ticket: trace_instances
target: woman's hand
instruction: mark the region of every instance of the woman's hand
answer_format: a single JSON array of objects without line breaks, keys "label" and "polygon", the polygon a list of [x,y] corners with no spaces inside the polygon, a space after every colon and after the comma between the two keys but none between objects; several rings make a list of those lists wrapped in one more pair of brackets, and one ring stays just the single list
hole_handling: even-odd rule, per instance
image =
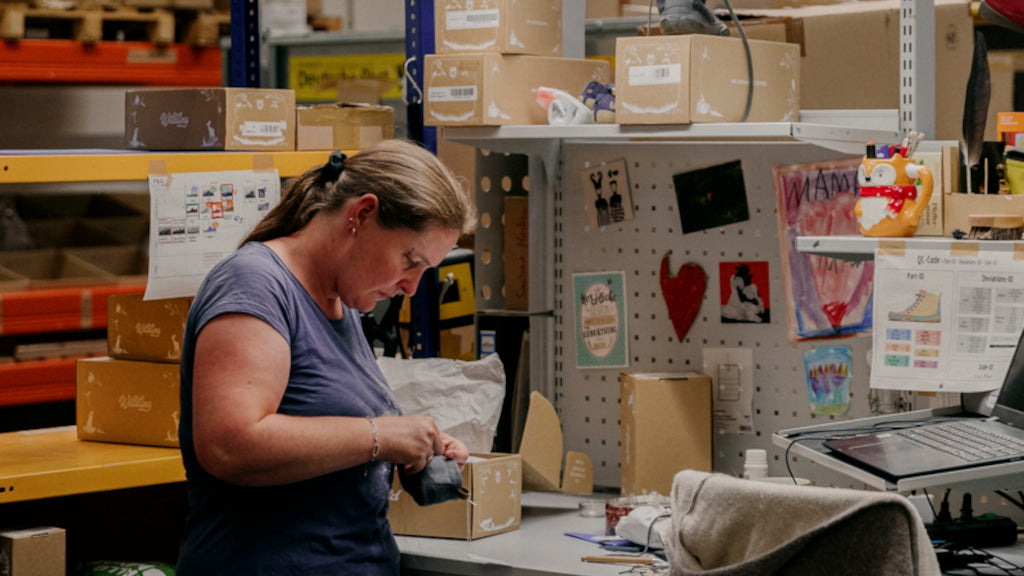
[{"label": "woman's hand", "polygon": [[430,416],[393,416],[375,418],[379,433],[379,441],[381,449],[379,458],[403,466],[406,473],[414,474],[424,469],[435,455],[445,454],[446,448],[443,438],[447,436],[440,431]]},{"label": "woman's hand", "polygon": [[443,456],[448,459],[456,461],[461,469],[469,457],[469,450],[463,442],[452,436],[441,431],[442,440],[444,447]]}]

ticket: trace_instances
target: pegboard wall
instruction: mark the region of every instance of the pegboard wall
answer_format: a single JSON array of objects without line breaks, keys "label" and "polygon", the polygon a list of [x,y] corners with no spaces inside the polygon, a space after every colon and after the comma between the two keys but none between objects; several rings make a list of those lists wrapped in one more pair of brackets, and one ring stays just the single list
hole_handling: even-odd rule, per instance
[{"label": "pegboard wall", "polygon": [[[770,475],[787,475],[784,451],[772,445],[771,434],[779,430],[871,415],[868,390],[870,337],[827,339],[792,343],[787,340],[785,291],[782,276],[773,174],[774,166],[829,160],[849,155],[800,142],[674,142],[590,143],[566,142],[544,168],[550,181],[546,190],[530,190],[536,162],[525,176],[522,157],[486,152],[477,155],[477,198],[482,224],[476,239],[478,299],[478,308],[501,308],[502,260],[493,256],[503,253],[500,225],[503,195],[529,193],[531,205],[541,194],[553,194],[551,224],[553,228],[554,296],[552,342],[530,342],[553,350],[554,382],[531,382],[531,389],[544,391],[556,406],[562,423],[565,449],[588,453],[594,466],[594,485],[617,488],[620,484],[620,431],[619,372],[702,371],[702,349],[726,347],[750,348],[753,356],[753,433],[714,436],[714,471],[740,475],[746,448],[768,449]],[[576,365],[572,276],[576,273],[622,271],[625,277],[629,367],[601,369],[581,368]],[[750,219],[684,235],[672,175],[740,160]],[[854,363],[850,410],[842,416],[812,415],[804,374],[803,352],[825,345],[850,347]],[[719,262],[767,261],[769,270],[770,322],[763,324],[722,324],[719,294]],[[590,226],[582,179],[589,168],[622,160],[626,161],[634,219],[607,226]],[[675,334],[659,284],[660,263],[667,252],[673,274],[684,263],[700,264],[709,280],[697,318],[681,342]],[[824,486],[861,487],[849,478],[808,461],[789,457],[793,473]],[[537,221],[531,206],[531,227],[547,225]]]}]

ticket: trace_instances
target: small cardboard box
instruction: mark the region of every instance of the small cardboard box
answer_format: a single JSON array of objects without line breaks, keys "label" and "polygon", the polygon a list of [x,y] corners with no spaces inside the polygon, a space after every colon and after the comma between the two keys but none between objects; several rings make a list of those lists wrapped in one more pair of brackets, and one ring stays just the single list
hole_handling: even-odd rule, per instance
[{"label": "small cardboard box", "polygon": [[[704,35],[672,35],[643,37],[621,37],[616,40],[616,118],[619,124],[685,124],[741,121],[746,103],[749,82],[745,51],[741,39]],[[749,40],[755,82],[748,122],[798,121],[800,106],[800,61],[799,46],[785,43]]]},{"label": "small cardboard box", "polygon": [[287,151],[295,149],[295,92],[287,89],[204,88],[200,89],[160,89],[130,90],[126,92],[125,119],[125,148],[139,150],[232,150]]},{"label": "small cardboard box", "polygon": [[421,507],[403,490],[396,473],[391,491],[388,518],[394,533],[401,535],[438,537],[471,540],[519,529],[521,518],[522,479],[522,463],[519,455],[497,454],[476,454],[463,468],[463,486],[470,491],[468,500],[457,500],[425,507]]},{"label": "small cardboard box", "polygon": [[64,576],[67,570],[66,563],[66,533],[64,529],[55,527],[38,527],[0,532],[0,576]]},{"label": "small cardboard box", "polygon": [[76,416],[78,439],[85,440],[170,447],[179,447],[177,434],[180,409],[179,390],[180,373],[178,364],[102,358],[79,359],[76,364]]},{"label": "small cardboard box", "polygon": [[[748,37],[754,39],[779,39],[777,33],[765,29],[764,24],[777,28],[777,19],[786,19],[785,37],[801,45],[800,101],[802,109],[899,109],[901,100],[900,91],[900,17],[901,3],[895,0],[875,0],[781,9],[742,8],[734,6]],[[955,140],[961,138],[964,98],[973,52],[974,26],[969,2],[965,0],[935,0],[935,52],[922,57],[936,70],[935,95],[935,133],[925,135],[930,140]],[[996,71],[993,70],[993,104],[998,97]],[[995,110],[990,109],[989,126],[995,126]],[[747,18],[759,18],[759,22],[751,22]]]},{"label": "small cardboard box", "polygon": [[296,150],[357,150],[368,147],[382,140],[394,138],[394,112],[393,107],[361,103],[338,103],[297,108]]},{"label": "small cardboard box", "polygon": [[626,495],[640,495],[656,492],[662,495],[669,495],[675,473],[685,469],[712,471],[712,429],[711,378],[704,374],[693,372],[673,372],[669,373],[620,373],[621,439],[621,494]]},{"label": "small cardboard box", "polygon": [[562,56],[562,0],[479,0],[474,4],[469,2],[464,9],[461,4],[443,1],[435,2],[435,49],[438,54],[463,52],[494,52],[506,54],[522,54],[557,57]]},{"label": "small cardboard box", "polygon": [[178,363],[180,359],[184,330],[187,319],[191,298],[180,298],[144,301],[142,294],[116,294],[108,296],[107,319],[108,355],[117,359]]},{"label": "small cardboard box", "polygon": [[481,126],[547,124],[547,111],[536,102],[537,88],[541,86],[559,89],[572,94],[580,94],[590,81],[611,82],[611,69],[608,61],[513,55],[507,56],[494,53],[478,53],[454,55],[426,55],[425,76],[426,89],[424,123],[433,126]]}]

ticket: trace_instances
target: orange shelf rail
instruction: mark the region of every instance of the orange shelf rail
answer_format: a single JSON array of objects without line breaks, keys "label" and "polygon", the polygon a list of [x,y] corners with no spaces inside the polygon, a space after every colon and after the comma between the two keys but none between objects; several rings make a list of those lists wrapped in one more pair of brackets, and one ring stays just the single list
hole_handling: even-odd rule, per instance
[{"label": "orange shelf rail", "polygon": [[64,288],[27,290],[14,292],[0,292],[0,335],[9,335],[72,331],[105,328],[107,323],[107,296],[114,294],[144,293],[145,284],[118,285],[112,284]]},{"label": "orange shelf rail", "polygon": [[62,358],[58,359],[0,364],[0,406],[9,406],[48,403],[75,399],[76,383],[76,358]]},{"label": "orange shelf rail", "polygon": [[26,39],[13,42],[0,42],[0,82],[122,84],[162,86],[221,86],[223,77],[221,49],[217,47],[203,48],[180,44],[173,44],[160,48],[153,44],[144,42],[103,42],[88,44],[73,40],[41,40]]}]

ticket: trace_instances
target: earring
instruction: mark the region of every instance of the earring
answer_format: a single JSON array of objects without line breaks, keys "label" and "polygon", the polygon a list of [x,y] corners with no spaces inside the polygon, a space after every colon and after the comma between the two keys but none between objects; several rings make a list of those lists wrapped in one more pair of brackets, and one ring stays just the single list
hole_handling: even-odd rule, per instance
[{"label": "earring", "polygon": [[350,228],[350,229],[352,236],[356,236],[356,228],[355,223],[353,218],[349,218]]}]

